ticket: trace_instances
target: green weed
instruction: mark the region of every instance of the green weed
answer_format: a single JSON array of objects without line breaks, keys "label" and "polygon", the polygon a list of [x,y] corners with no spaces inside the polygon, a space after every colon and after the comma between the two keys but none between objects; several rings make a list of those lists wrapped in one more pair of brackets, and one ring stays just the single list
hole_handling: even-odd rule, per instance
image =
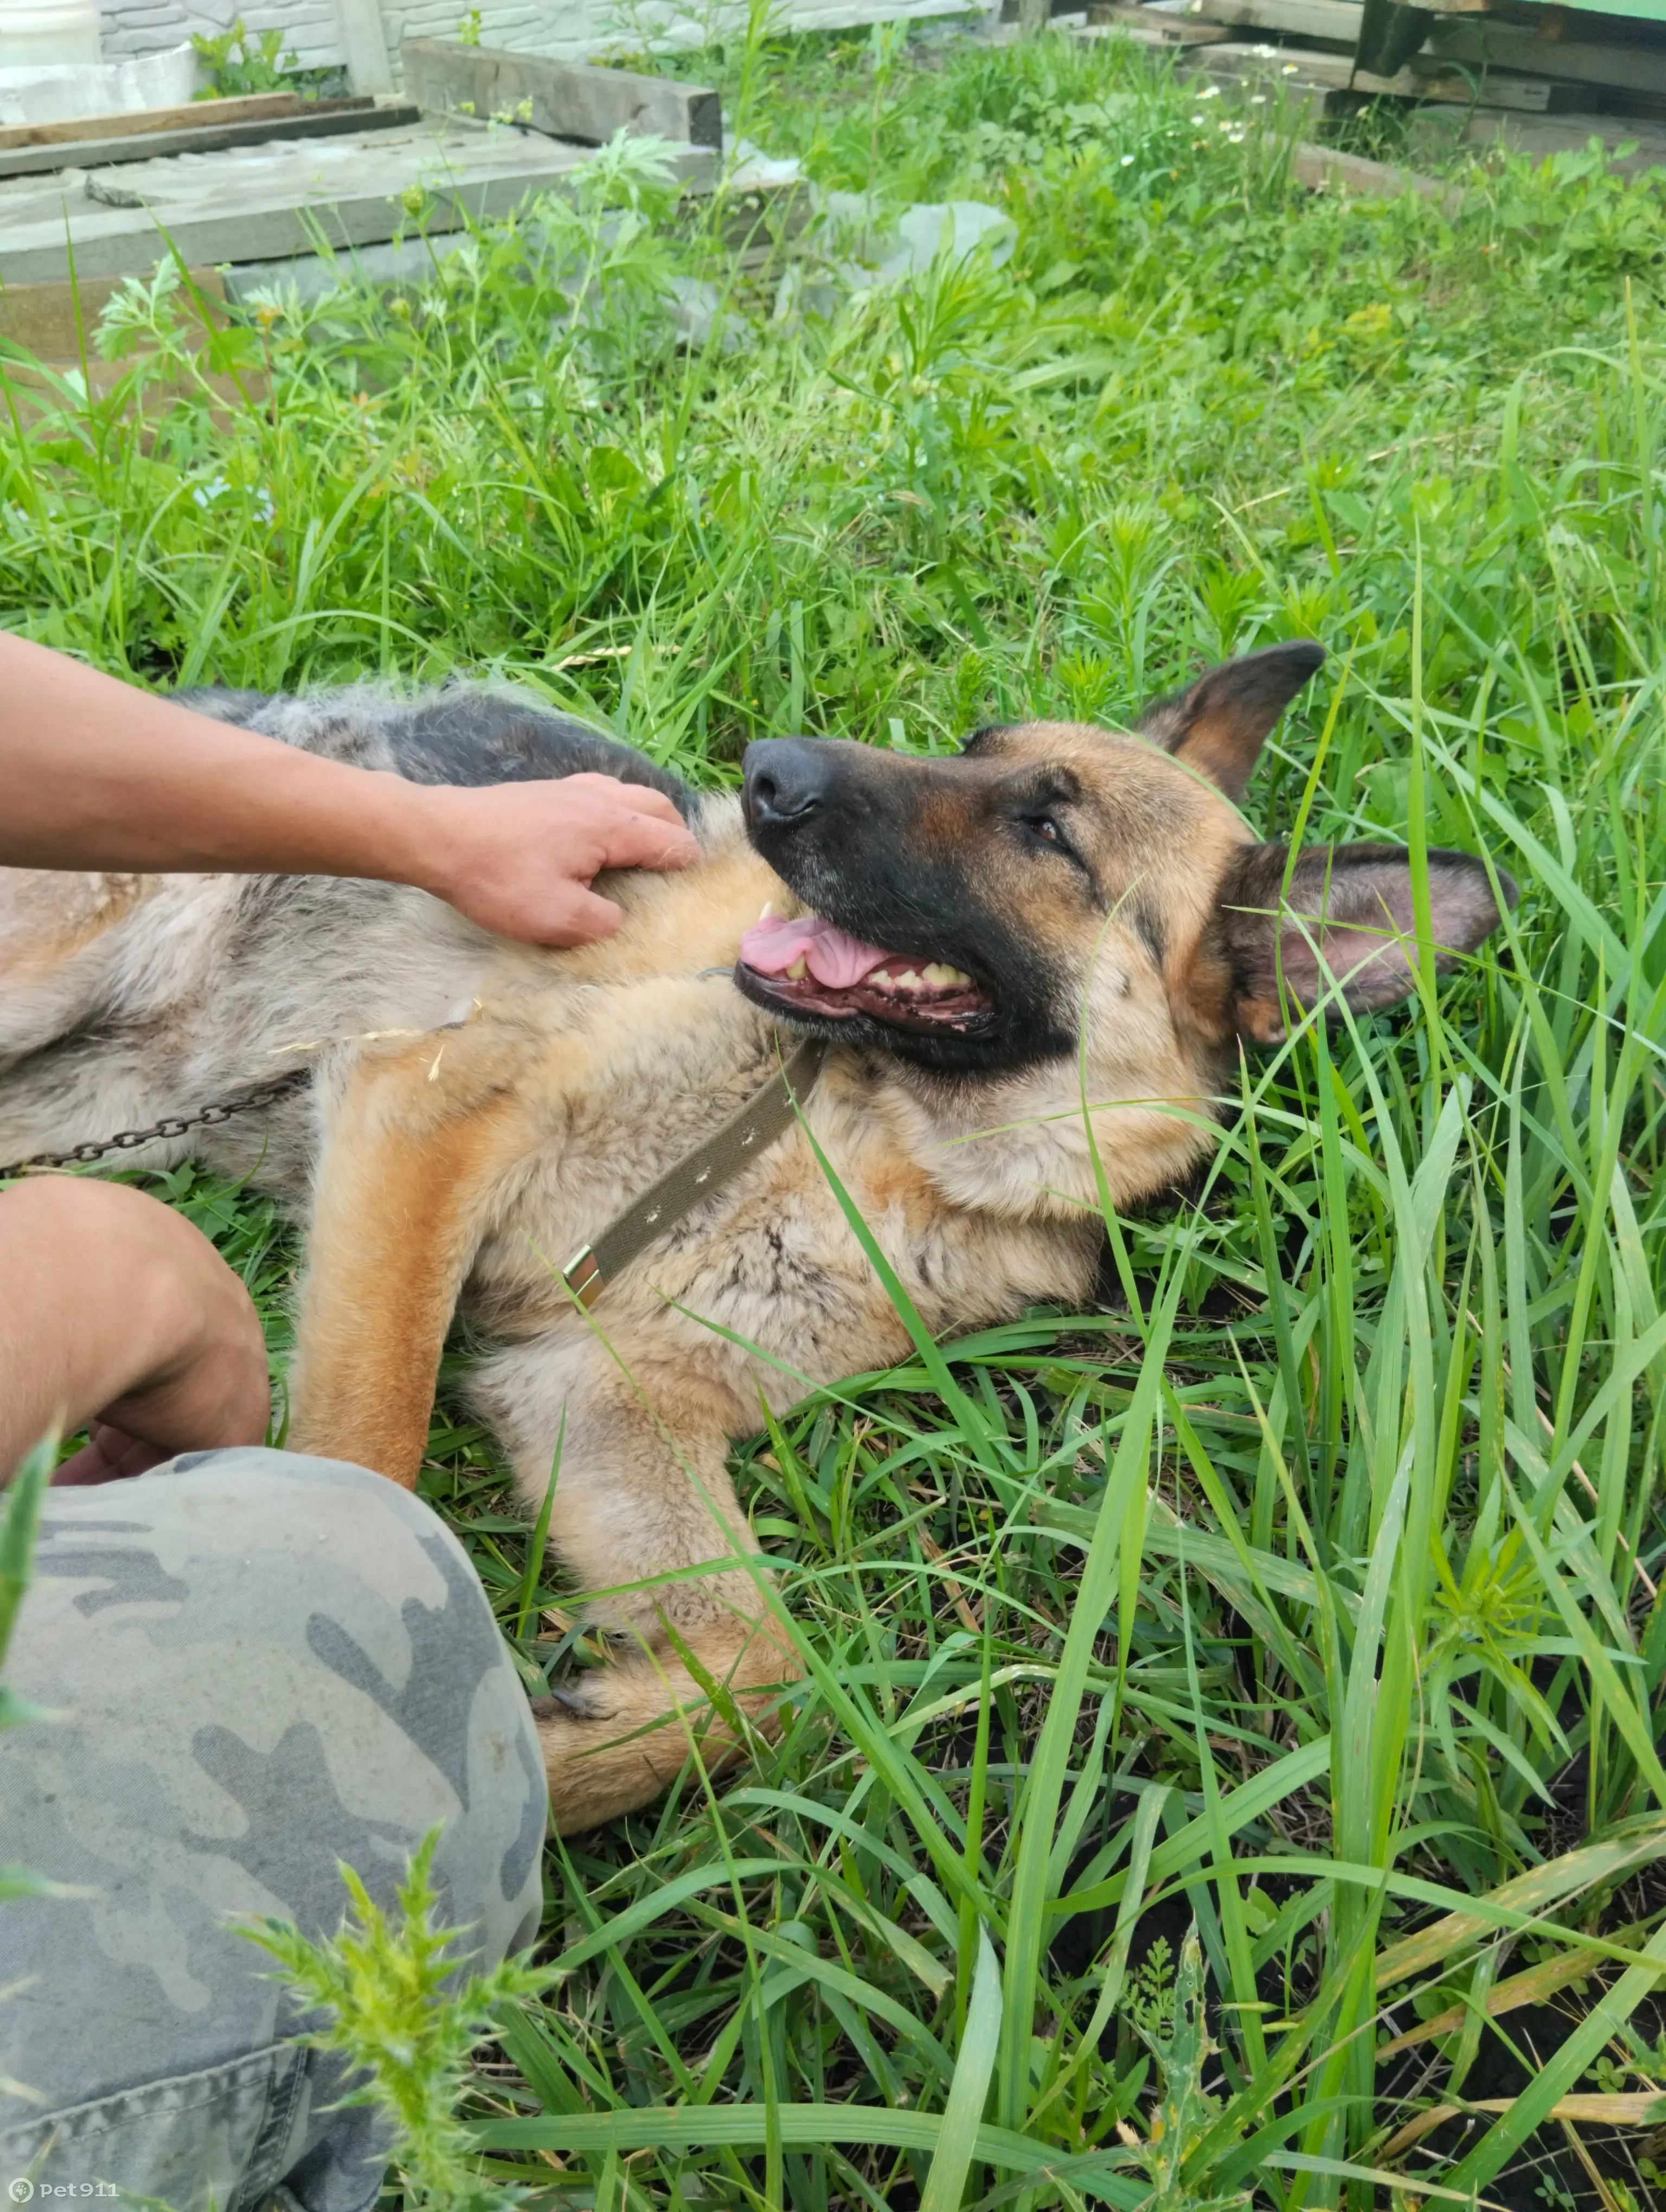
[{"label": "green weed", "polygon": [[222,33],[210,35],[192,32],[190,42],[208,78],[207,86],[196,95],[199,100],[244,95],[295,88],[300,71],[295,55],[285,48],[284,33],[277,28],[252,33],[240,15]]},{"label": "green weed", "polygon": [[[35,1542],[41,1506],[56,1456],[56,1439],[47,1438],[27,1455],[8,1486],[0,1516],[0,1666],[3,1665],[21,1604],[32,1579]],[[15,1864],[0,1866],[0,1905],[9,1899],[55,1894],[55,1885],[43,1874]],[[32,1702],[0,1683],[0,1732],[40,1718]]]},{"label": "green weed", "polygon": [[536,1993],[547,1978],[510,1960],[457,1983],[459,1930],[439,1927],[431,1866],[441,1832],[431,1831],[410,1860],[391,1913],[376,1905],[353,1869],[342,1869],[351,1914],[334,1937],[308,1941],[290,1923],[249,1922],[241,1931],[277,1963],[283,1982],[301,2012],[323,2021],[297,2040],[345,2058],[355,2084],[342,2097],[345,2105],[376,2105],[394,2124],[393,2162],[410,2212],[477,2212],[523,2202],[519,2191],[481,2183],[467,2131],[456,2117],[474,2051],[490,2033],[497,2012]]}]

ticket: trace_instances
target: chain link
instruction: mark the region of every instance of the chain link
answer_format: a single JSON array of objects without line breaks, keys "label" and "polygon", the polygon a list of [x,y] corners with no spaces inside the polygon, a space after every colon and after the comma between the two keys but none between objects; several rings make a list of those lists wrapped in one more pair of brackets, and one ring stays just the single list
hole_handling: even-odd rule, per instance
[{"label": "chain link", "polygon": [[89,1164],[112,1152],[131,1151],[155,1140],[176,1139],[198,1127],[217,1126],[239,1115],[264,1109],[294,1094],[311,1082],[312,1068],[301,1067],[256,1091],[204,1107],[191,1115],[167,1117],[145,1128],[125,1131],[102,1141],[82,1143],[61,1152],[47,1152],[0,1168],[0,1180],[14,1177],[30,1170]]}]

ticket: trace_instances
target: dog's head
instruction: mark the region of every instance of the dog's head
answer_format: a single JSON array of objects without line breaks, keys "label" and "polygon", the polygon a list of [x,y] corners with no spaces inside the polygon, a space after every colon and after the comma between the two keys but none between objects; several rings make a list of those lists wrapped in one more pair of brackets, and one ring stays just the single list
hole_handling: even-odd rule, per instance
[{"label": "dog's head", "polygon": [[[1146,711],[1133,735],[1073,725],[1033,724],[980,730],[954,758],[920,759],[841,740],[792,738],[757,741],[745,755],[744,804],[751,842],[806,908],[803,920],[767,919],[744,939],[736,981],[748,997],[788,1023],[946,1073],[997,1075],[1073,1054],[1085,1034],[1166,1023],[1179,1057],[1204,1074],[1237,1036],[1266,1045],[1285,1035],[1286,1007],[1310,1008],[1334,991],[1357,1012],[1377,1010],[1408,995],[1420,960],[1412,871],[1405,852],[1374,843],[1308,848],[1292,866],[1286,846],[1257,842],[1237,811],[1265,737],[1325,657],[1318,645],[1296,641],[1225,664]],[[1435,850],[1427,856],[1430,918],[1438,966],[1473,951],[1500,920],[1486,868],[1468,855]]]}]

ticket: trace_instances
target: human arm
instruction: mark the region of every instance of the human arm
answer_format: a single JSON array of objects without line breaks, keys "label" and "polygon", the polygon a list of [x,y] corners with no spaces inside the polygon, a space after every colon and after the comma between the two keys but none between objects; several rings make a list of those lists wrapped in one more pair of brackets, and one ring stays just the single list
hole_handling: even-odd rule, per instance
[{"label": "human arm", "polygon": [[53,1425],[68,1434],[92,1423],[93,1443],[59,1471],[58,1480],[98,1480],[155,1464],[178,1451],[264,1442],[269,1407],[267,1367],[260,1326],[245,1286],[201,1233],[170,1208],[127,1187],[65,1176],[36,1177],[0,1193],[0,1484],[8,1480],[26,1452]]},{"label": "human arm", "polygon": [[0,781],[8,794],[0,830],[0,865],[147,872],[264,872],[351,876],[412,884],[444,899],[484,928],[530,941],[563,945],[606,935],[619,925],[619,909],[588,888],[603,868],[689,866],[699,849],[664,794],[599,775],[474,788],[429,786],[324,759],[197,714],[9,634],[0,634]]}]

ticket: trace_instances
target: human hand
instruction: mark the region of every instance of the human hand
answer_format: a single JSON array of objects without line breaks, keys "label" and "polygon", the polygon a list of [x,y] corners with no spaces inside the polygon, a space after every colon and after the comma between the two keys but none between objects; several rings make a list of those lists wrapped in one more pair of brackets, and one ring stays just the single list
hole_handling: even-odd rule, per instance
[{"label": "human hand", "polygon": [[99,1420],[88,1423],[88,1443],[59,1464],[52,1475],[52,1486],[89,1486],[143,1473],[164,1462],[172,1455]]},{"label": "human hand", "polygon": [[481,926],[509,937],[562,946],[605,935],[619,926],[619,911],[589,889],[603,869],[690,866],[698,851],[668,799],[653,789],[594,774],[483,788],[431,786],[317,755],[124,685],[46,648],[0,629],[0,863],[11,866],[126,872],[313,875],[408,883],[438,894]]},{"label": "human hand", "polygon": [[506,937],[556,946],[575,945],[611,934],[623,919],[619,908],[589,888],[598,872],[616,868],[678,869],[696,861],[701,850],[668,796],[653,789],[588,772],[563,779],[475,787],[420,786],[427,817],[424,835],[427,866],[409,876],[480,926]]},{"label": "human hand", "polygon": [[179,1451],[264,1443],[270,1405],[265,1352],[258,1321],[244,1285],[203,1235],[173,1210],[129,1188],[78,1178],[37,1177],[0,1195],[0,1480],[9,1475],[26,1450],[56,1421],[70,1431],[90,1424],[92,1442],[64,1464],[58,1480],[103,1481],[156,1464]]}]

